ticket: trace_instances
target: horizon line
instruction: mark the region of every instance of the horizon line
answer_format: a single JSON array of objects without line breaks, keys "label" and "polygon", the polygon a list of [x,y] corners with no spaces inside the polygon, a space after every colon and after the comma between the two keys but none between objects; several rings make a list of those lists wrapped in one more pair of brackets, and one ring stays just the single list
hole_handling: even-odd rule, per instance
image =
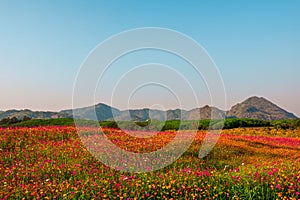
[{"label": "horizon line", "polygon": [[230,106],[230,108],[226,109],[221,109],[216,106],[205,104],[199,107],[189,108],[190,109],[182,108],[170,108],[165,110],[155,109],[151,109],[148,107],[132,108],[122,109],[115,107],[112,106],[106,103],[100,102],[93,105],[84,106],[76,108],[72,108],[56,110],[46,110],[48,109],[43,110],[39,109],[39,110],[27,108],[19,108],[21,109],[15,108],[4,110],[0,110],[0,112],[4,112],[16,110],[17,111],[23,111],[28,110],[34,112],[52,112],[56,113],[68,110],[80,109],[95,106],[101,104],[108,106],[112,108],[117,109],[120,111],[133,110],[145,110],[143,109],[156,110],[163,111],[165,112],[171,110],[177,110],[177,109],[186,111],[190,111],[194,109],[198,109],[203,108],[207,106],[211,108],[215,108],[221,111],[226,112],[230,111],[231,108],[236,105],[249,99],[253,97],[262,98],[268,101],[282,109],[292,114],[298,118],[298,116],[293,112],[291,112],[274,103],[266,97],[257,95],[251,95],[253,96],[249,96],[240,102],[237,103]]}]

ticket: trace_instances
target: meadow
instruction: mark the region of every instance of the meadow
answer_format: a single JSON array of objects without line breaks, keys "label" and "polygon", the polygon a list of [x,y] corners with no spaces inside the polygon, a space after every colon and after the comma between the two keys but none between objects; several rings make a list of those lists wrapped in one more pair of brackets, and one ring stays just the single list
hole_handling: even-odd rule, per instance
[{"label": "meadow", "polygon": [[[151,199],[300,199],[300,128],[286,129],[268,127],[252,128],[239,128],[223,130],[218,142],[211,153],[201,160],[198,155],[201,144],[206,134],[206,130],[199,130],[190,148],[177,160],[172,164],[162,169],[146,173],[131,173],[118,171],[103,164],[92,156],[84,146],[74,126],[42,126],[38,127],[28,127],[0,128],[0,199],[140,199],[144,198]],[[120,130],[111,128],[103,128],[104,132],[111,141],[126,150],[136,152],[150,152],[163,147],[175,137],[176,131],[170,130],[158,133],[155,137],[147,138],[134,138]]]}]

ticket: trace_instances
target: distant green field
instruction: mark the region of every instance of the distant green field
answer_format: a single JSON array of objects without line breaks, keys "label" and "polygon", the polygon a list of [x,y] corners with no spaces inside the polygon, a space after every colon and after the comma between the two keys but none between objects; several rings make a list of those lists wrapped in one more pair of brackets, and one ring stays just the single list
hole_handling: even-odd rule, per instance
[{"label": "distant green field", "polygon": [[[224,120],[224,125],[222,120],[193,120],[187,121],[173,120],[169,120],[165,122],[161,121],[148,121],[142,122],[122,121],[118,122],[112,121],[104,121],[98,122],[90,120],[76,119],[76,124],[83,126],[97,126],[97,123],[99,123],[101,127],[112,128],[118,128],[132,130],[175,130],[184,129],[182,130],[191,129],[206,130],[210,128],[213,129],[218,129],[222,128],[223,123],[223,129],[227,129],[243,127],[273,127],[279,129],[289,129],[293,128],[300,127],[300,119],[290,120],[280,120],[268,121],[256,119],[246,119],[228,118]],[[10,124],[0,124],[1,127],[26,127],[49,126],[74,126],[74,120],[71,118],[57,118],[55,119],[33,119],[16,123]]]},{"label": "distant green field", "polygon": [[25,127],[44,126],[61,126],[74,125],[74,120],[70,118],[58,118],[56,119],[33,119],[26,121],[20,122],[16,124],[15,124],[12,126]]}]

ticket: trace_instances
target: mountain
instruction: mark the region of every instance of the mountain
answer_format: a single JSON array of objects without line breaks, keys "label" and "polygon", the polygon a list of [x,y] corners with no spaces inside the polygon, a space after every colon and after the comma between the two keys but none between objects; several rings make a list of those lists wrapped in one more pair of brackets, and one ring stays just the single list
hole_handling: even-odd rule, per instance
[{"label": "mountain", "polygon": [[293,114],[289,112],[286,111],[273,103],[262,97],[259,97],[253,96],[240,103],[237,104],[232,107],[227,114],[227,117],[236,118],[251,118],[267,120],[289,119],[296,119],[297,117]]},{"label": "mountain", "polygon": [[161,121],[166,119],[166,112],[164,111],[153,109],[143,108],[145,109],[132,109],[128,110],[120,111],[119,115],[115,115],[114,118],[109,119],[109,120],[126,121],[130,120],[137,121],[145,121],[151,118],[153,120],[159,120]]},{"label": "mountain", "polygon": [[218,118],[222,118],[226,116],[232,118],[251,118],[267,120],[286,119],[296,119],[297,117],[293,114],[286,111],[273,103],[262,97],[253,96],[240,103],[236,104],[228,112],[207,105],[203,107],[190,110],[175,109],[165,111],[145,108],[141,109],[120,110],[101,103],[91,106],[81,108],[64,110],[57,112],[32,111],[27,109],[25,110],[16,110],[0,111],[0,120],[9,117],[16,117],[21,119],[25,116],[33,118],[72,118],[70,117],[85,119],[104,121],[105,120],[111,120],[126,121],[130,120],[137,121],[145,121],[149,119],[156,120],[172,120],[176,119],[191,120]]},{"label": "mountain", "polygon": [[71,109],[67,110],[63,110],[58,113],[61,115],[68,115],[71,117],[85,119],[96,120],[101,121],[113,118],[113,116],[117,116],[120,115],[120,110],[117,109],[109,106],[105,104],[100,103],[93,106],[91,106],[82,108],[78,108],[73,110]]},{"label": "mountain", "polygon": [[219,109],[215,107],[211,107],[207,105],[201,108],[199,108],[193,109],[188,112],[188,117],[185,119],[190,120],[196,120],[200,118],[201,119],[208,119],[212,118],[214,119],[218,118],[222,118],[226,117],[226,112]]},{"label": "mountain", "polygon": [[0,112],[0,120],[4,118],[7,118],[18,117],[16,118],[21,119],[25,116],[32,118],[67,118],[71,116],[67,115],[66,115],[62,113],[53,112],[45,111],[32,111],[28,109],[22,110],[17,110],[13,109],[13,110],[4,111]]},{"label": "mountain", "polygon": [[[215,118],[221,118],[225,117],[226,112],[223,111],[217,108],[206,105],[207,106],[201,107],[203,108],[198,108],[187,111],[188,110],[177,109],[164,111],[158,110],[152,110],[147,108],[141,109],[134,109],[122,111],[119,114],[121,115],[116,115],[114,116],[114,120],[121,121],[126,121],[130,120],[137,121],[145,121],[149,119],[162,121],[169,120],[177,120],[175,119],[189,120],[210,119],[212,114]],[[108,120],[113,120],[113,118],[112,118]]]}]

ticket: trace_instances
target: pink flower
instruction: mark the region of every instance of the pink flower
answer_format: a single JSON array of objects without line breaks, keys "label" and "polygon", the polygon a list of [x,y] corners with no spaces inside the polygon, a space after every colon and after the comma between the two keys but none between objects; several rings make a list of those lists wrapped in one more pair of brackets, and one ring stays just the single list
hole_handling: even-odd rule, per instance
[{"label": "pink flower", "polygon": [[274,172],[270,171],[269,170],[268,175],[272,176],[270,175],[273,175],[273,173]]},{"label": "pink flower", "polygon": [[274,187],[277,189],[280,189],[280,184],[278,184]]},{"label": "pink flower", "polygon": [[118,179],[120,180],[126,180],[130,178],[126,176],[125,176],[123,176]]},{"label": "pink flower", "polygon": [[210,176],[209,172],[206,170],[204,170],[203,173],[204,174],[207,176]]},{"label": "pink flower", "polygon": [[201,171],[200,172],[196,172],[197,176],[202,176],[203,174]]},{"label": "pink flower", "polygon": [[278,168],[274,168],[271,170],[275,173],[279,172],[278,171]]}]

